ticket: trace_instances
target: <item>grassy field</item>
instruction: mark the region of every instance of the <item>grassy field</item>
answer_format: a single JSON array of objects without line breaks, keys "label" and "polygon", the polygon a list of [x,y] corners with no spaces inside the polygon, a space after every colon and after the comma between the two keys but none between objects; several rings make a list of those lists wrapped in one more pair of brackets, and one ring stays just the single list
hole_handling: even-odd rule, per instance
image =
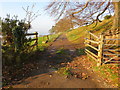
[{"label": "grassy field", "polygon": [[38,38],[38,44],[42,44],[46,42],[48,40],[48,42],[53,42],[55,38],[56,38],[60,35],[58,34],[50,34],[52,35],[48,35],[49,41],[47,38],[47,36],[39,37]]}]

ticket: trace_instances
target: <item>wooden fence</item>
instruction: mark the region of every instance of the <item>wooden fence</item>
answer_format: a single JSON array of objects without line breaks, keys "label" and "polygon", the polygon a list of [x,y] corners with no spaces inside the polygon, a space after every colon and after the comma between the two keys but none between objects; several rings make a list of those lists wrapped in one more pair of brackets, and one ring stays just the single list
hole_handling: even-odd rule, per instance
[{"label": "wooden fence", "polygon": [[35,46],[37,50],[38,46],[38,33],[36,32],[34,33],[27,33],[26,36],[33,36],[34,35],[35,36],[33,40],[32,38],[31,41],[34,41],[33,45],[32,45],[29,47],[33,49]]},{"label": "wooden fence", "polygon": [[48,43],[49,39],[49,35],[44,35],[42,39],[42,43]]},{"label": "wooden fence", "polygon": [[104,34],[99,34],[101,35],[97,36],[94,34],[90,32],[87,33],[88,37],[86,38],[85,39],[85,45],[86,47],[85,52],[88,53],[86,54],[92,58],[97,61],[97,66],[99,66],[103,64],[120,64],[120,55],[119,52],[120,54],[119,46],[120,48],[119,42],[120,40],[118,36],[119,36],[119,35],[112,37],[105,36]]}]

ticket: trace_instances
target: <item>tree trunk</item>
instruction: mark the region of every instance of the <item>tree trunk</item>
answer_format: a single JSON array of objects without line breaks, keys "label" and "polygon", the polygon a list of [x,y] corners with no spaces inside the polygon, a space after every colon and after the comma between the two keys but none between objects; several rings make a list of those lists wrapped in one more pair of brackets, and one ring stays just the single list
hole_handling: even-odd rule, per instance
[{"label": "tree trunk", "polygon": [[111,29],[112,34],[116,34],[120,33],[120,1],[118,2],[113,2],[114,6],[114,10],[115,8],[114,13],[115,11],[114,17],[112,31]]}]

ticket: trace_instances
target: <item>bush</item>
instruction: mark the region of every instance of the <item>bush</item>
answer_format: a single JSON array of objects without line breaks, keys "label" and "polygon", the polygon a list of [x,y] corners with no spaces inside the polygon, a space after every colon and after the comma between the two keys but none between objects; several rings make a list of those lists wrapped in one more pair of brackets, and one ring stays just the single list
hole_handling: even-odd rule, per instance
[{"label": "bush", "polygon": [[[7,18],[3,19],[2,22],[2,34],[3,38],[2,49],[2,55],[3,65],[12,66],[10,65],[21,64],[23,59],[24,61],[26,56],[27,58],[27,54],[25,57],[23,57],[25,54],[30,52],[28,48],[27,48],[30,44],[31,43],[29,39],[26,36],[26,34],[28,30],[31,27],[27,27],[29,26],[29,22],[28,24],[26,23],[24,22],[26,21],[20,20],[16,20],[18,19],[14,16],[13,18],[10,18],[10,15],[7,15]],[[29,44],[28,42],[29,40]]]},{"label": "bush", "polygon": [[107,15],[103,18],[106,20],[107,19],[109,19],[113,16],[109,15]]}]

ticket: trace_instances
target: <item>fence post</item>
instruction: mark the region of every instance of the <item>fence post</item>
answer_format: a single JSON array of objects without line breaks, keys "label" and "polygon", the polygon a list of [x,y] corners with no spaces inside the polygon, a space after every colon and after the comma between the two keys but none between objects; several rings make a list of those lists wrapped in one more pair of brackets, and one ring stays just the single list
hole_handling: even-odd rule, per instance
[{"label": "fence post", "polygon": [[97,66],[100,66],[102,64],[103,54],[103,43],[104,37],[101,33],[100,35],[100,39],[98,47],[99,52],[98,50],[98,59]]},{"label": "fence post", "polygon": [[37,43],[36,48],[37,50],[38,48],[38,33],[36,32],[35,31],[36,35],[36,45]]},{"label": "fence post", "polygon": [[47,35],[47,39],[49,42],[49,35]]},{"label": "fence post", "polygon": [[[88,33],[89,35],[89,40],[92,40],[92,37],[90,33],[89,34],[90,30]],[[88,43],[91,45],[91,42]]]}]

